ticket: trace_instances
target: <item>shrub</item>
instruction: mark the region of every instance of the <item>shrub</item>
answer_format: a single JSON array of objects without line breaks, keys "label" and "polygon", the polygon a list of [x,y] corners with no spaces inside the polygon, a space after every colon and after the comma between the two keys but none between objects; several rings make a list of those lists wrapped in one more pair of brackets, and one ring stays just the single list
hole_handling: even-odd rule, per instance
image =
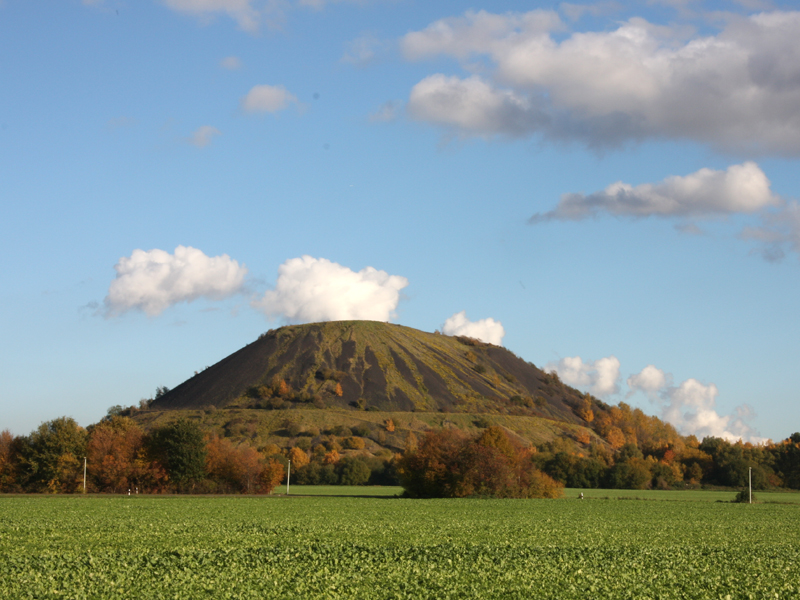
[{"label": "shrub", "polygon": [[339,477],[339,483],[342,485],[365,485],[369,480],[371,473],[369,466],[360,458],[349,458],[341,460],[338,465]]},{"label": "shrub", "polygon": [[548,498],[561,496],[562,485],[538,470],[532,462],[530,450],[522,447],[509,438],[500,427],[491,427],[475,438],[466,436],[461,430],[447,429],[426,433],[416,451],[406,452],[397,464],[397,470],[407,495],[415,497],[450,497],[483,496],[527,498]]},{"label": "shrub", "polygon": [[343,447],[347,449],[359,450],[365,448],[365,443],[363,437],[354,436],[343,439]]},{"label": "shrub", "polygon": [[368,437],[370,433],[370,428],[365,425],[358,425],[352,428],[352,434],[356,436],[364,437]]}]

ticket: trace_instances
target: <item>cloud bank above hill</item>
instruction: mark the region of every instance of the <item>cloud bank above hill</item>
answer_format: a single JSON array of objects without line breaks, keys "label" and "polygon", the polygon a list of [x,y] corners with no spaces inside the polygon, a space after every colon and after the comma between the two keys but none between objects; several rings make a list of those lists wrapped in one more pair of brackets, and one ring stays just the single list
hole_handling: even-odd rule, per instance
[{"label": "cloud bank above hill", "polygon": [[676,387],[671,384],[672,376],[653,365],[648,365],[639,373],[628,378],[627,383],[631,393],[642,392],[661,408],[661,418],[675,426],[683,435],[692,434],[701,439],[708,436],[720,437],[730,441],[744,440],[756,443],[766,441],[746,422],[756,417],[753,409],[746,404],[736,407],[732,415],[720,415],[716,409],[716,400],[719,392],[716,386],[712,383],[706,385],[693,378],[689,378]]},{"label": "cloud bank above hill", "polygon": [[605,190],[587,195],[576,193],[563,194],[555,210],[542,214],[537,214],[530,218],[531,224],[552,220],[582,220],[604,212],[617,216],[646,217],[707,217],[738,213],[752,213],[780,204],[780,198],[771,192],[769,179],[755,162],[746,162],[738,165],[732,165],[725,171],[704,168],[685,176],[671,176],[656,184],[648,183],[635,186],[619,181],[608,186]]},{"label": "cloud bank above hill", "polygon": [[281,318],[290,323],[301,323],[340,320],[359,320],[388,321],[393,318],[400,299],[400,291],[408,285],[407,278],[369,267],[357,272],[324,258],[314,258],[308,255],[288,260],[278,268],[279,274],[275,289],[266,292],[263,297],[251,304],[270,318]]},{"label": "cloud bank above hill", "polygon": [[470,321],[466,316],[466,311],[462,311],[453,315],[446,320],[442,328],[442,332],[447,335],[456,336],[464,336],[474,338],[489,343],[497,345],[502,345],[502,340],[505,334],[502,323],[491,318],[487,318],[476,321]]},{"label": "cloud bank above hill", "polygon": [[495,14],[482,11],[442,19],[401,38],[401,50],[408,60],[417,61],[445,56],[459,60],[467,76],[432,74],[413,86],[408,104],[409,114],[418,120],[443,127],[460,136],[527,136],[539,134],[552,139],[581,141],[594,148],[612,147],[649,138],[692,140],[723,151],[800,156],[800,46],[795,42],[800,32],[800,12],[772,11],[746,17],[728,16],[718,34],[687,36],[685,28],[655,25],[635,16],[611,31],[565,33],[568,28],[556,11],[535,10],[524,13]]},{"label": "cloud bank above hill", "polygon": [[117,275],[110,285],[104,304],[106,316],[116,316],[131,310],[141,310],[149,316],[156,316],[172,305],[182,302],[191,302],[201,297],[218,301],[241,291],[247,271],[245,266],[225,255],[209,257],[200,250],[186,246],[178,246],[173,254],[157,249],[146,251],[140,249],[134,250],[130,257],[122,257],[114,267]]},{"label": "cloud bank above hill", "polygon": [[543,370],[547,372],[556,372],[561,380],[568,385],[585,389],[594,395],[600,397],[606,397],[619,392],[620,370],[620,362],[614,355],[593,361],[584,363],[580,356],[562,358],[558,362],[548,362]]}]

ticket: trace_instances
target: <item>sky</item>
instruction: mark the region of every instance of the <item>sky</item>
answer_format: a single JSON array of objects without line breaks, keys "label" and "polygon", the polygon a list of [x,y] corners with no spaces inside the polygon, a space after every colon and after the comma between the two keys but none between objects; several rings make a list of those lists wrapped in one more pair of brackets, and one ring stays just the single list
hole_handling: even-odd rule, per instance
[{"label": "sky", "polygon": [[783,439],[800,429],[797,299],[800,291],[800,15],[793,2],[758,0],[616,0],[591,3],[397,0],[0,0],[0,353],[0,427],[22,436],[46,421],[66,414],[85,426],[100,420],[111,405],[133,406],[162,386],[173,387],[281,324],[364,318],[476,337],[499,345],[609,403],[624,402],[672,422],[682,433],[758,442]]}]

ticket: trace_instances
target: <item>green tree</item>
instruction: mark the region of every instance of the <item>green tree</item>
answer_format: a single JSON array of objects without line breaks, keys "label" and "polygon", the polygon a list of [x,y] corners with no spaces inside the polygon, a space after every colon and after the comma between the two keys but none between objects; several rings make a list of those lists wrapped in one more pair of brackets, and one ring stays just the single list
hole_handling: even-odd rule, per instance
[{"label": "green tree", "polygon": [[20,445],[19,467],[23,487],[30,491],[71,492],[77,491],[82,485],[82,465],[86,450],[87,434],[85,429],[81,427],[70,417],[61,417],[43,423],[27,437],[23,439]]},{"label": "green tree", "polygon": [[180,491],[205,477],[206,447],[203,433],[196,423],[185,419],[181,419],[173,423],[155,430],[151,435],[150,447],[154,455],[166,470],[171,480]]},{"label": "green tree", "polygon": [[345,458],[339,462],[338,467],[341,485],[365,485],[369,480],[371,473],[371,469],[364,461],[359,458]]}]

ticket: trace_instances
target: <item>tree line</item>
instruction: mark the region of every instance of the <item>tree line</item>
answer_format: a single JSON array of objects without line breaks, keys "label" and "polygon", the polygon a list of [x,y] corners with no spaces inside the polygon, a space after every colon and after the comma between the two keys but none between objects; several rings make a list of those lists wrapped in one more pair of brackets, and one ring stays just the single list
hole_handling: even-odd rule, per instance
[{"label": "tree line", "polygon": [[[364,431],[339,426],[326,433],[314,428],[304,431],[297,423],[287,422],[286,432],[291,441],[283,448],[271,443],[261,447],[203,431],[197,422],[184,419],[145,432],[137,422],[112,409],[102,421],[83,429],[69,416],[48,421],[26,436],[15,436],[7,431],[0,432],[0,492],[37,492],[72,493],[84,490],[92,492],[125,493],[268,493],[285,480],[290,461],[292,482],[303,485],[403,485],[408,495],[420,497],[463,496],[556,497],[561,487],[584,488],[665,489],[707,486],[743,488],[751,475],[754,489],[800,488],[800,432],[776,443],[753,444],[708,437],[680,436],[673,427],[624,404],[610,407],[589,398],[577,408],[591,426],[535,447],[520,443],[510,431],[490,424],[488,416],[477,418],[478,433],[473,436],[456,429],[431,430],[419,437],[407,431],[404,452],[394,453],[384,448],[377,457],[365,451]],[[382,426],[383,433],[395,432],[395,424],[388,418]]]},{"label": "tree line", "polygon": [[270,493],[286,476],[283,462],[246,444],[235,445],[230,439],[204,433],[196,423],[183,419],[148,432],[128,417],[111,416],[84,430],[72,418],[62,417],[43,423],[28,436],[14,436],[7,430],[0,433],[0,492],[32,492],[73,493],[83,491],[117,493],[203,492],[212,493]]}]

